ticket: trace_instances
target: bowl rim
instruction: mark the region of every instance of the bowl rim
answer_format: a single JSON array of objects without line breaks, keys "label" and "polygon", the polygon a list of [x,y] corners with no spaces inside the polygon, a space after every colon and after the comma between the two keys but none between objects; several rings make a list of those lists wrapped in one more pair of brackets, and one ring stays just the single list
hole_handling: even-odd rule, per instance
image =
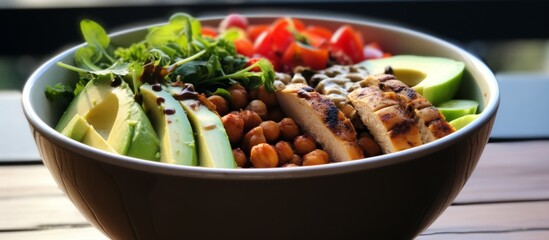
[{"label": "bowl rim", "polygon": [[[328,17],[311,14],[302,14],[298,16],[293,14],[275,15],[269,14],[243,14],[250,18],[275,18],[283,16],[293,17],[305,20],[316,20],[342,22],[358,25],[364,25],[403,33],[442,45],[469,60],[469,64],[477,70],[484,79],[490,94],[486,105],[477,119],[461,129],[444,138],[406,150],[352,161],[313,166],[304,166],[293,168],[248,169],[220,169],[191,166],[184,166],[144,160],[103,151],[73,140],[64,136],[45,123],[34,110],[30,97],[34,84],[46,70],[55,65],[55,63],[68,54],[85,45],[84,42],[59,53],[42,64],[34,71],[25,84],[22,94],[22,104],[24,113],[33,130],[38,132],[53,143],[79,154],[84,154],[89,158],[104,163],[146,172],[178,176],[197,178],[233,180],[260,179],[267,180],[312,177],[339,174],[361,170],[372,169],[391,165],[415,159],[421,161],[419,158],[448,147],[474,133],[490,121],[495,116],[499,103],[499,91],[495,77],[489,68],[476,57],[456,45],[437,37],[408,28],[397,26],[393,24],[359,18],[348,18],[340,16],[334,17]],[[159,23],[128,28],[108,35],[114,37],[146,29],[152,26],[164,23]],[[220,16],[197,18],[201,21],[215,21],[220,20]]]}]

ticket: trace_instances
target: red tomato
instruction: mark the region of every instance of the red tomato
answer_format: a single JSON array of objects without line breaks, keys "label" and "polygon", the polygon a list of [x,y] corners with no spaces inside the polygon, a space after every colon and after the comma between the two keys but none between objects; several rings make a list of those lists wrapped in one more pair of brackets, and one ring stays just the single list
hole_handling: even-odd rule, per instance
[{"label": "red tomato", "polygon": [[274,56],[272,49],[273,38],[271,33],[269,32],[271,31],[264,31],[257,37],[253,45],[254,53],[266,57],[270,59],[270,56]]},{"label": "red tomato", "polygon": [[290,19],[283,18],[276,21],[271,27],[269,31],[272,36],[273,41],[272,42],[272,49],[278,56],[282,56],[290,44],[295,41],[294,35],[290,31],[288,25],[289,25],[288,20]]},{"label": "red tomato", "polygon": [[254,50],[252,42],[248,40],[245,38],[239,38],[233,41],[233,42],[235,46],[237,53],[241,54],[248,57],[252,57],[254,54]]},{"label": "red tomato", "polygon": [[248,36],[253,43],[261,33],[265,31],[269,28],[269,25],[265,24],[261,24],[257,25],[251,25],[247,28],[247,32]]},{"label": "red tomato", "polygon": [[357,32],[349,25],[344,25],[337,29],[336,31],[330,39],[331,51],[332,56],[335,57],[338,62],[342,64],[352,64],[360,62],[364,60],[364,44],[361,35]]},{"label": "red tomato", "polygon": [[305,30],[306,31],[301,32],[300,34],[306,38],[309,45],[318,48],[326,48],[329,44],[329,38],[325,38],[321,36],[309,32]]},{"label": "red tomato", "polygon": [[207,26],[202,26],[201,31],[202,36],[206,36],[208,37],[215,38],[217,35],[217,30],[215,28]]},{"label": "red tomato", "polygon": [[254,43],[254,51],[256,55],[260,57],[264,57],[270,60],[276,70],[280,70],[281,66],[276,63],[280,63],[284,54],[288,48],[295,40],[294,34],[289,29],[290,23],[297,29],[304,29],[304,24],[300,21],[288,18],[279,18],[264,31],[259,34]]},{"label": "red tomato", "polygon": [[320,36],[326,39],[330,39],[331,38],[333,33],[328,29],[320,26],[310,25],[312,26],[308,26],[304,31],[310,33]]},{"label": "red tomato", "polygon": [[319,70],[327,67],[329,53],[327,49],[316,48],[302,44],[298,42],[293,42],[288,48],[284,54],[282,61],[284,65],[284,71],[291,71],[295,67],[300,65],[303,66],[307,66],[313,69]]},{"label": "red tomato", "polygon": [[280,25],[287,26],[291,23],[298,32],[303,31],[305,28],[305,24],[300,20],[292,18],[286,17],[284,18],[280,18],[276,19],[272,26]]},{"label": "red tomato", "polygon": [[229,14],[228,16],[223,19],[220,23],[219,27],[219,31],[223,32],[224,31],[229,28],[234,27],[246,30],[248,26],[248,21],[246,17],[242,15],[238,14]]}]

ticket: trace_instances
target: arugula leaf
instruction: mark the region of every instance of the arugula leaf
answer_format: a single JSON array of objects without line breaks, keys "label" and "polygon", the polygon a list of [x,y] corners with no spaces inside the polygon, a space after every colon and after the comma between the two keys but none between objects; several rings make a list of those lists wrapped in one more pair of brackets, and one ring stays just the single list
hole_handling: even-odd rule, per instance
[{"label": "arugula leaf", "polygon": [[[213,83],[218,82],[229,79],[237,81],[241,83],[245,88],[252,89],[264,84],[266,88],[270,91],[274,91],[274,87],[273,83],[275,75],[272,65],[267,59],[259,59],[258,61],[243,69],[233,73],[222,76],[217,77],[208,79],[201,83]],[[251,71],[257,67],[259,67],[261,71],[259,72]]]},{"label": "arugula leaf", "polygon": [[94,71],[96,70],[100,70],[102,69],[98,65],[102,57],[102,53],[101,52],[97,52],[94,48],[90,46],[86,46],[86,47],[79,48],[75,53],[75,59],[76,65],[80,67],[85,69]]},{"label": "arugula leaf", "polygon": [[201,36],[201,25],[198,20],[185,13],[176,13],[170,17],[168,23],[150,28],[144,40],[126,47],[111,46],[110,39],[105,30],[96,22],[89,20],[83,20],[80,25],[82,33],[87,45],[79,49],[75,53],[76,67],[58,61],[59,66],[79,73],[80,77],[77,83],[72,85],[74,89],[59,85],[51,87],[46,90],[50,96],[78,94],[84,85],[92,79],[111,80],[115,78],[121,78],[131,86],[137,95],[139,87],[143,82],[164,84],[168,81],[182,81],[193,84],[198,92],[210,94],[213,92],[229,96],[223,89],[233,84],[238,83],[249,89],[255,88],[263,84],[270,90],[274,89],[273,84],[275,74],[272,65],[265,59],[255,62],[248,66],[250,60],[244,56],[237,54],[233,41],[241,33],[237,31],[228,31],[222,36],[215,38],[206,38]]},{"label": "arugula leaf", "polygon": [[73,95],[73,89],[69,86],[65,84],[59,83],[58,83],[53,86],[47,86],[45,92],[46,97],[51,101],[56,100],[64,99],[69,101],[72,99]]},{"label": "arugula leaf", "polygon": [[81,21],[80,26],[83,36],[88,45],[97,51],[101,52],[111,63],[115,61],[107,52],[106,49],[110,43],[110,39],[103,27],[97,23],[91,20],[85,19]]}]

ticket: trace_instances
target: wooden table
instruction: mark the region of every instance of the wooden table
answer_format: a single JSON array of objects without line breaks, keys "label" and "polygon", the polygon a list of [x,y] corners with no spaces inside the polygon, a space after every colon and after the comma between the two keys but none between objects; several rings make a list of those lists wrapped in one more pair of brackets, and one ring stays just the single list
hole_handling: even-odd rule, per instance
[{"label": "wooden table", "polygon": [[[425,231],[417,239],[423,240],[446,239],[549,239],[549,140],[533,140],[529,141],[501,142],[488,144],[473,175],[453,204]],[[44,166],[40,164],[26,164],[24,165],[0,165],[0,239],[107,239],[88,223],[57,187]]]}]

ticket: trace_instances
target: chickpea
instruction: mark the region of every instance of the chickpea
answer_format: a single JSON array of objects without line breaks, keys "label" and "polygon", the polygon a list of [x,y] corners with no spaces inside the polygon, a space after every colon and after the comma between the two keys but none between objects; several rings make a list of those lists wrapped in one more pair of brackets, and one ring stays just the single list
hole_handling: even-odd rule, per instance
[{"label": "chickpea", "polygon": [[263,119],[261,120],[265,120],[267,117],[268,112],[267,107],[261,100],[252,100],[251,103],[250,101],[246,107],[246,110],[250,110],[255,112]]},{"label": "chickpea", "polygon": [[295,137],[299,135],[299,128],[293,119],[289,118],[284,118],[279,122],[279,126],[281,133],[281,138],[288,141],[292,141]]},{"label": "chickpea", "polygon": [[327,164],[329,161],[329,156],[324,150],[316,149],[303,156],[303,160],[302,165],[305,166],[318,165],[323,164]]},{"label": "chickpea", "polygon": [[240,168],[246,167],[248,161],[245,154],[244,153],[240,148],[237,148],[232,150],[235,161],[238,167],[242,167]]},{"label": "chickpea", "polygon": [[233,85],[228,89],[231,95],[231,105],[232,109],[237,110],[243,109],[248,103],[248,96],[247,92],[245,88],[238,84],[234,84],[236,85]]},{"label": "chickpea", "polygon": [[294,164],[300,166],[302,165],[302,157],[296,154],[293,154],[292,157],[288,163],[289,164]]},{"label": "chickpea", "polygon": [[241,112],[240,110],[240,115],[244,121],[244,131],[246,132],[250,130],[255,127],[259,126],[261,124],[262,120],[260,116],[255,112],[250,110],[242,110]]},{"label": "chickpea", "polygon": [[229,111],[229,105],[228,101],[224,98],[218,95],[213,95],[209,97],[208,96],[208,100],[213,103],[216,107],[216,110],[220,116],[222,116],[226,115]]},{"label": "chickpea", "polygon": [[267,119],[277,122],[280,122],[285,116],[284,112],[279,108],[281,107],[273,107],[268,109],[268,114]]},{"label": "chickpea", "polygon": [[285,164],[291,161],[294,154],[291,144],[285,141],[280,141],[276,143],[274,147],[277,152],[280,164]]},{"label": "chickpea", "polygon": [[260,124],[260,125],[263,129],[264,134],[267,141],[268,142],[272,143],[276,141],[277,141],[280,136],[280,130],[279,126],[276,122],[272,121],[265,121]]},{"label": "chickpea", "polygon": [[378,143],[374,140],[372,136],[368,134],[361,134],[361,135],[357,141],[357,143],[360,147],[364,153],[365,156],[368,157],[379,155],[381,154],[381,148]]},{"label": "chickpea", "polygon": [[258,126],[249,131],[244,137],[242,143],[242,149],[247,152],[245,153],[251,153],[248,151],[250,151],[252,147],[261,143],[265,143],[267,142],[264,135],[263,130],[262,128]]},{"label": "chickpea", "polygon": [[274,91],[272,92],[268,91],[266,87],[263,85],[257,88],[257,99],[261,100],[262,101],[269,107],[273,107],[278,105],[278,103],[276,95]]},{"label": "chickpea", "polygon": [[302,156],[316,149],[317,147],[316,141],[311,136],[307,135],[299,135],[294,139],[293,143],[296,153]]},{"label": "chickpea", "polygon": [[223,124],[231,144],[237,144],[241,139],[244,133],[244,121],[242,117],[238,114],[230,113],[221,118]]},{"label": "chickpea", "polygon": [[255,89],[250,89],[248,92],[248,96],[250,101],[258,99],[258,88],[253,88]]},{"label": "chickpea", "polygon": [[274,148],[270,145],[266,143],[262,143],[252,147],[250,155],[250,161],[254,167],[259,168],[272,168],[278,166],[278,162],[279,160],[276,152]]}]

